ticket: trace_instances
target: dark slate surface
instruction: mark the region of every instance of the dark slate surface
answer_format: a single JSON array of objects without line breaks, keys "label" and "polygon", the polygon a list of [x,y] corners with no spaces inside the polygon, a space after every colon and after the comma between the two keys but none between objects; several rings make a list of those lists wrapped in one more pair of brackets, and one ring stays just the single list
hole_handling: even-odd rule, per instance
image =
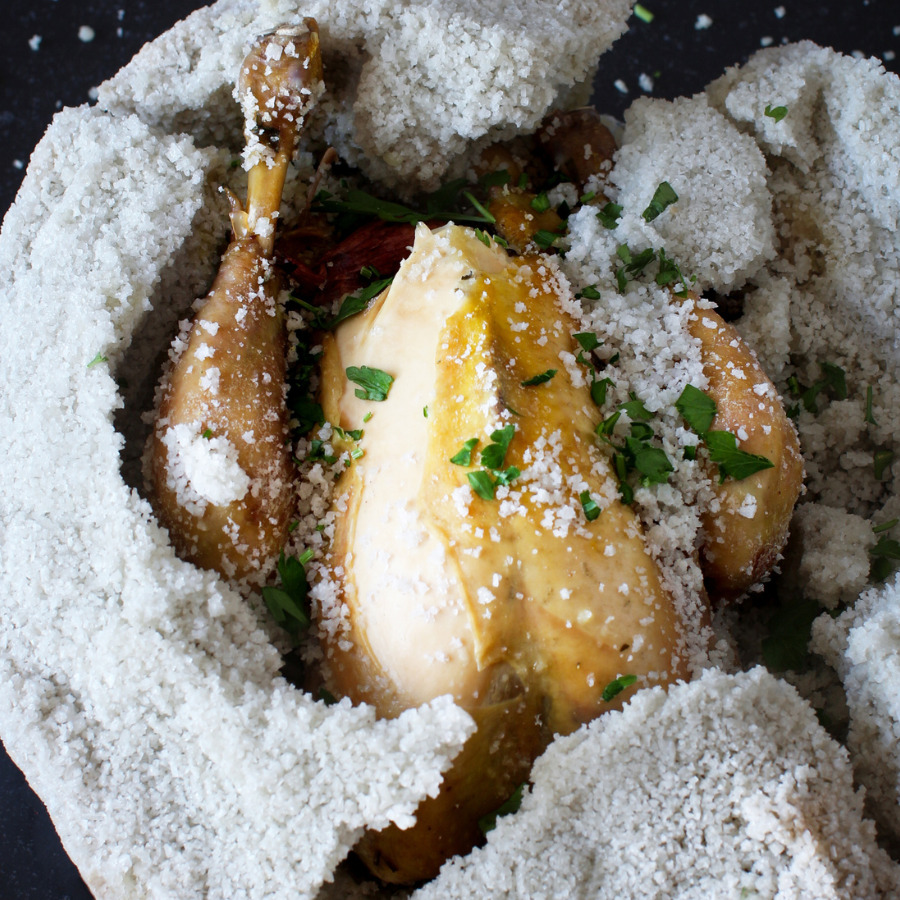
[{"label": "dark slate surface", "polygon": [[[652,95],[669,98],[698,91],[728,66],[741,62],[764,44],[807,39],[850,53],[878,56],[891,71],[899,71],[895,53],[900,53],[900,7],[895,0],[853,0],[813,2],[806,0],[742,0],[644,0],[654,19],[649,24],[633,16],[630,30],[605,57],[595,83],[595,101],[601,110],[620,117],[630,101],[641,94],[641,75],[652,78]],[[145,43],[202,4],[184,0],[87,0],[4,0],[4,26],[0,31],[0,209],[5,213],[20,183],[32,149],[58,108],[89,102],[90,89],[111,75]],[[61,848],[46,811],[0,746],[0,898],[15,900],[90,900],[91,895]],[[82,25],[94,30],[89,42],[78,37]],[[697,27],[700,15],[713,21],[705,28]]]}]

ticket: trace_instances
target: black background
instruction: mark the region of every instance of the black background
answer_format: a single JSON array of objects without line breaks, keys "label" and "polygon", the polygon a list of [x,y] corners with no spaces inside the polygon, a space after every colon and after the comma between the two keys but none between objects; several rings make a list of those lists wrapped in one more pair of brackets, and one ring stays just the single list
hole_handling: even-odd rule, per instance
[{"label": "black background", "polygon": [[[648,23],[632,16],[628,33],[604,57],[595,84],[595,103],[601,111],[620,117],[631,101],[642,93],[641,75],[653,79],[652,95],[669,98],[698,91],[728,66],[742,62],[764,44],[809,39],[842,51],[880,57],[888,70],[899,71],[894,53],[900,53],[900,4],[895,0],[743,0],[643,0],[654,19]],[[3,24],[0,28],[0,210],[5,214],[21,181],[30,154],[57,109],[89,102],[91,89],[118,70],[142,45],[203,4],[186,0],[128,0],[85,2],[78,0],[4,0]],[[90,900],[90,894],[64,853],[44,809],[0,746],[0,897],[4,900]],[[95,38],[87,43],[78,38],[80,26],[93,28]],[[696,27],[701,14],[713,21],[706,29]],[[29,43],[34,36],[42,38],[35,51]]]}]

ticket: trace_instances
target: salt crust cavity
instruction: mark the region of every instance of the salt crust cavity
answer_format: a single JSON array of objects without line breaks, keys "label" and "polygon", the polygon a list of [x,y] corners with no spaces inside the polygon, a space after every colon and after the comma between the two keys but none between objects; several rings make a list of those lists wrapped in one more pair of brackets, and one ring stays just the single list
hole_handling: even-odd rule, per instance
[{"label": "salt crust cavity", "polygon": [[[197,254],[212,257],[209,185],[222,161],[176,132],[189,129],[204,140],[233,141],[241,123],[231,110],[230,82],[247,38],[285,16],[287,7],[226,1],[196,14],[150,46],[100,93],[112,117],[85,110],[61,113],[38,149],[0,241],[6,314],[0,324],[4,471],[0,477],[0,515],[4,530],[0,627],[0,731],[8,748],[47,804],[65,844],[97,897],[314,896],[364,826],[405,819],[467,733],[470,722],[451,706],[436,704],[392,722],[375,722],[366,710],[317,705],[276,677],[280,660],[251,610],[215,578],[176,560],[144,503],[122,483],[112,414],[119,402],[107,363],[87,366],[99,351],[115,363],[125,352],[175,254],[197,225],[205,235]],[[556,744],[538,764],[524,814],[501,822],[485,851],[449,868],[424,896],[468,897],[479,883],[515,896],[542,896],[541,888],[601,877],[599,895],[641,896],[676,873],[683,897],[715,894],[712,876],[767,896],[865,897],[895,894],[900,876],[875,846],[850,783],[845,752],[827,737],[791,689],[758,671],[732,678],[713,670],[692,685],[640,693],[629,707]],[[702,170],[684,166],[682,222],[701,223],[704,177],[726,184],[738,159],[746,188],[720,220],[746,234],[743,217],[769,208],[776,235],[789,234],[793,253],[774,258],[767,238],[704,271],[715,234],[682,234],[671,216],[663,237],[634,220],[648,244],[683,247],[682,268],[747,292],[744,334],[770,355],[774,371],[814,379],[821,358],[843,365],[854,388],[875,384],[874,427],[842,422],[836,451],[810,414],[799,417],[811,475],[807,501],[873,522],[897,516],[896,481],[876,484],[862,459],[871,444],[897,449],[897,138],[890,124],[898,106],[898,82],[875,66],[805,45],[764,52],[711,87],[707,100],[636,106],[621,151],[651,132],[674,166],[692,145],[669,140],[673,121],[689,135],[700,109],[697,147],[711,128],[723,145]],[[895,586],[870,592],[835,624],[820,619],[815,642],[845,678],[851,717],[850,756],[883,828],[897,832],[898,594]],[[646,326],[642,303],[657,311],[664,335],[678,333],[677,315],[651,286],[634,286],[621,298],[610,289],[611,238],[584,217],[574,225],[567,272],[573,284],[599,283],[614,310],[588,310],[598,331],[614,338],[638,329],[621,365],[622,384],[637,383],[638,364],[667,373],[646,395],[662,410],[696,372],[694,352],[682,358]],[[319,16],[351,85],[362,83],[363,57],[352,34],[382,28],[388,6],[302,10]],[[789,130],[779,136],[762,112],[782,78],[795,92]],[[634,212],[654,188],[629,174],[647,162],[636,155],[616,175],[620,201]],[[596,815],[607,789],[621,797],[626,841]],[[647,517],[692,488],[675,472],[676,495],[639,497]],[[329,126],[354,153],[370,152],[345,120]],[[666,843],[659,839],[668,787],[680,798]],[[672,535],[658,534],[660,552],[697,527],[677,520]],[[598,839],[618,865],[597,872]],[[43,320],[60,328],[33,329],[36,297]],[[392,179],[400,170],[390,162],[371,164]],[[415,154],[435,141],[426,126]],[[765,168],[737,125],[764,152]],[[559,827],[566,838],[545,844]]]}]

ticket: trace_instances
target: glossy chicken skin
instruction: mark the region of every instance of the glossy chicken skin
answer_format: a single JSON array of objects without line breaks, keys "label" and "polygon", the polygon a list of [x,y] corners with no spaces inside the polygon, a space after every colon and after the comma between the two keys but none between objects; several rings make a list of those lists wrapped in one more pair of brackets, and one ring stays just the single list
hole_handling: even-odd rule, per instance
[{"label": "glossy chicken skin", "polygon": [[[340,569],[339,589],[349,614],[346,630],[325,641],[327,678],[333,692],[371,703],[386,717],[448,692],[477,717],[479,728],[448,775],[441,796],[422,805],[415,828],[367,835],[360,850],[376,873],[395,882],[430,877],[448,854],[467,852],[479,837],[477,819],[501,804],[554,733],[566,733],[627,699],[627,691],[611,703],[602,699],[605,686],[622,674],[638,675],[642,684],[667,683],[688,673],[679,651],[681,624],[631,509],[621,504],[608,461],[592,432],[597,414],[576,358],[575,323],[559,306],[553,272],[541,256],[510,257],[494,243],[488,248],[469,230],[451,226],[433,233],[420,225],[414,249],[392,285],[365,314],[345,322],[326,343],[322,371],[325,417],[347,429],[364,428],[364,454],[341,479],[335,506],[340,512],[331,565]],[[486,500],[472,492],[467,475],[487,471],[479,454],[512,425],[511,441],[491,479],[515,466],[521,474]],[[380,368],[395,377],[386,401],[361,400],[344,373],[348,366]],[[584,491],[604,510],[595,521],[587,521],[580,499]],[[468,465],[450,461],[471,438],[479,439]],[[553,368],[557,374],[538,386],[522,383]]]},{"label": "glossy chicken skin", "polygon": [[230,193],[233,239],[222,258],[216,279],[195,317],[183,346],[176,347],[174,364],[162,382],[157,417],[149,448],[149,465],[156,511],[180,556],[233,580],[262,580],[284,544],[293,508],[293,471],[289,443],[289,419],[285,401],[286,339],[278,297],[282,284],[271,263],[276,223],[285,176],[303,117],[321,91],[322,70],[316,23],[309,19],[301,26],[285,26],[257,40],[242,66],[238,91],[248,119],[247,136],[251,157],[246,208]]},{"label": "glossy chicken skin", "polygon": [[689,326],[690,333],[699,340],[704,373],[708,380],[707,392],[718,408],[710,429],[732,432],[738,439],[741,450],[765,457],[774,465],[738,481],[730,477],[720,481],[712,470],[716,501],[701,517],[706,539],[702,549],[702,568],[712,594],[725,599],[737,597],[771,571],[787,540],[791,516],[803,484],[803,462],[796,430],[787,416],[776,389],[739,333],[713,310],[697,308],[697,296],[690,295],[686,301],[695,305]]}]

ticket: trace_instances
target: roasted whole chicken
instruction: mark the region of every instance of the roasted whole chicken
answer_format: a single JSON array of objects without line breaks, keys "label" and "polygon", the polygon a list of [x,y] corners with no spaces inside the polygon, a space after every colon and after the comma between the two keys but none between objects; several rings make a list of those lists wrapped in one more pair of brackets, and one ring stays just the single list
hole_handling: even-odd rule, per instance
[{"label": "roasted whole chicken", "polygon": [[[708,625],[706,592],[685,615],[648,546],[639,517],[624,495],[614,449],[598,437],[598,402],[584,367],[585,336],[566,307],[555,261],[537,247],[564,231],[564,219],[527,188],[535,166],[558,170],[601,203],[616,144],[592,110],[553,114],[536,137],[544,158],[516,142],[483,153],[481,172],[504,168],[510,180],[493,184],[483,198],[497,236],[451,223],[372,224],[332,247],[330,225],[307,218],[275,261],[275,234],[283,183],[304,117],[324,88],[317,27],[309,20],[259,38],[243,64],[237,93],[246,114],[249,176],[246,206],[230,195],[233,236],[216,279],[165,375],[149,456],[157,512],[181,556],[237,582],[263,583],[287,540],[295,489],[285,385],[287,345],[279,296],[284,280],[330,308],[351,290],[374,247],[382,274],[398,274],[366,309],[322,331],[318,399],[339,446],[343,435],[363,433],[360,451],[338,478],[332,505],[336,526],[326,563],[342,616],[340,626],[319,629],[322,663],[313,677],[329,694],[371,704],[385,718],[448,693],[473,716],[478,728],[447,772],[441,793],[419,805],[415,827],[366,833],[356,850],[371,871],[387,882],[411,883],[434,876],[447,858],[468,851],[483,839],[480,823],[527,781],[533,761],[553,739],[626,702],[635,689],[691,677],[689,630]],[[737,597],[766,575],[779,556],[803,477],[797,437],[773,386],[735,330],[690,291],[672,292],[672,303],[691,304],[690,331],[699,344],[711,412],[704,433],[741,434],[741,447],[764,463],[746,477],[722,477],[708,461],[716,498],[702,516],[706,540],[697,553],[712,598]]]}]

